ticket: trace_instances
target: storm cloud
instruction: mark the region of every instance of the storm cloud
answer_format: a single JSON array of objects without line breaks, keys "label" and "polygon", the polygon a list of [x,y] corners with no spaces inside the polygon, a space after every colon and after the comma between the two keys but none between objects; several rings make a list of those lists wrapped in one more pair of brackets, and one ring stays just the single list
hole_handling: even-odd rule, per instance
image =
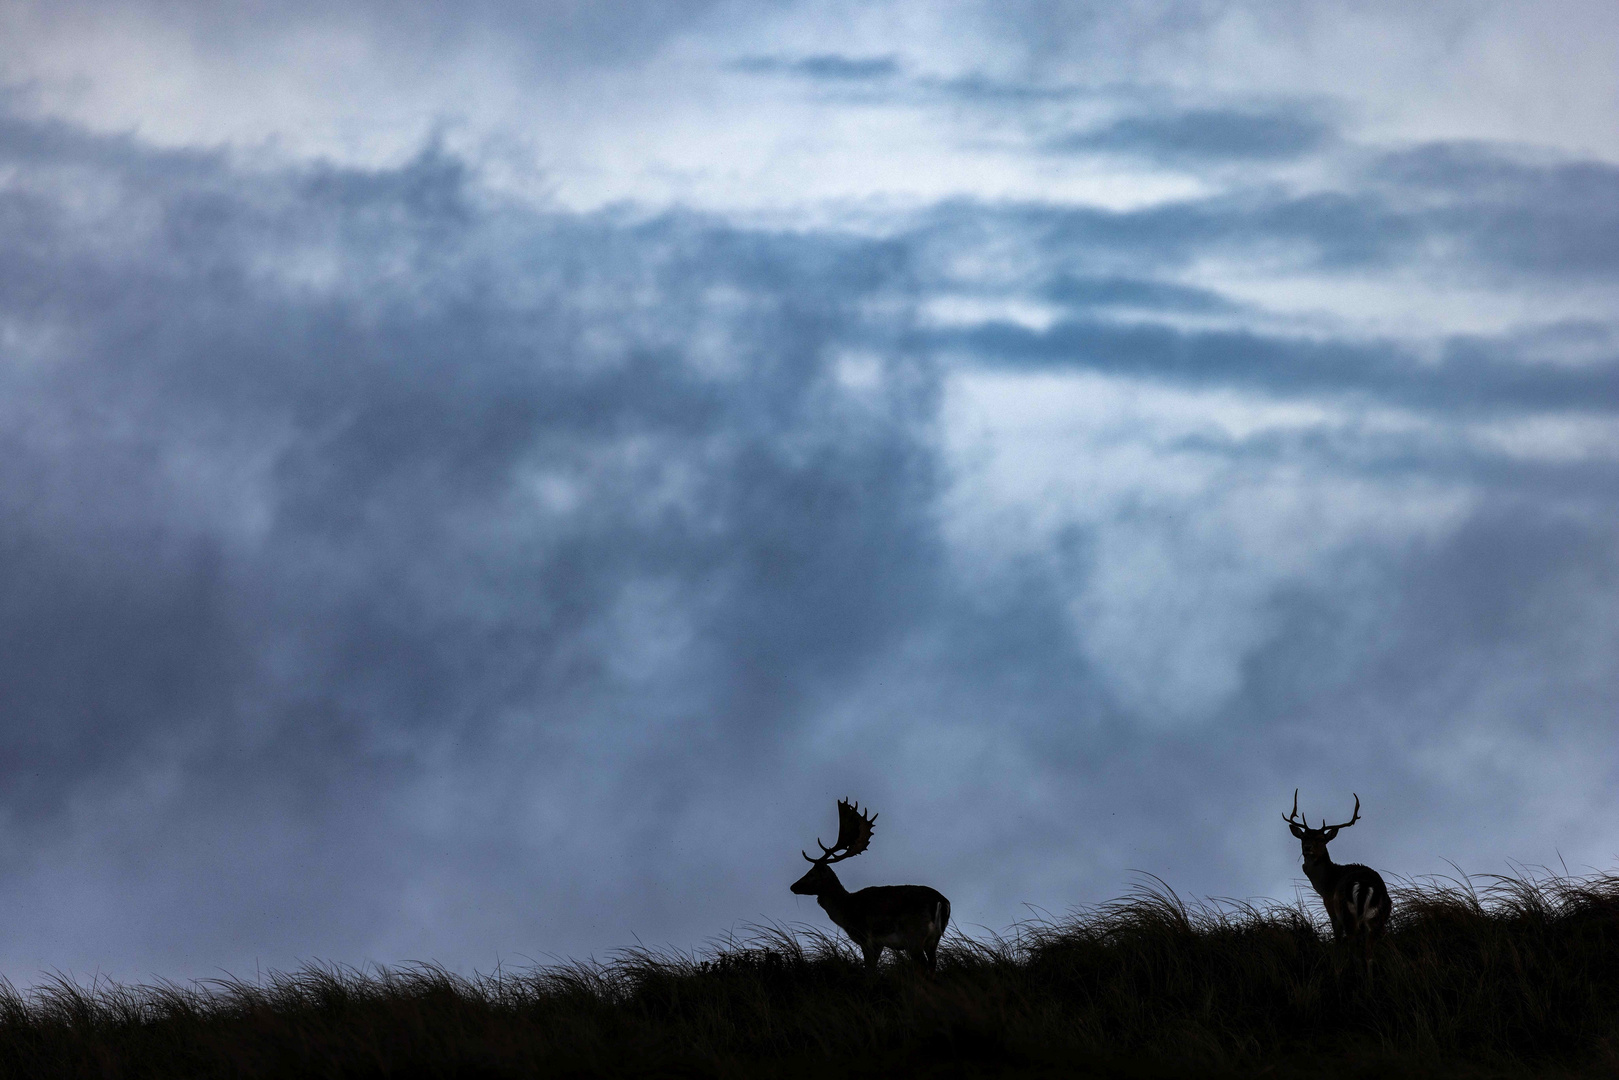
[{"label": "storm cloud", "polygon": [[[969,929],[1106,898],[1146,870],[1193,894],[1288,896],[1297,856],[1278,820],[1295,785],[1312,817],[1365,804],[1348,852],[1396,875],[1504,868],[1506,859],[1608,866],[1615,843],[1619,611],[1619,168],[1601,154],[1477,137],[1390,140],[1365,137],[1310,95],[1242,94],[1076,84],[997,15],[998,65],[868,41],[804,42],[785,5],[761,26],[694,4],[617,46],[613,25],[487,6],[457,26],[470,44],[488,23],[626,79],[684,48],[683,72],[860,123],[918,122],[963,153],[1047,168],[1152,170],[1153,197],[1031,195],[1033,181],[851,204],[806,191],[728,209],[725,154],[677,180],[702,198],[576,199],[598,161],[557,165],[558,188],[514,181],[511,152],[446,123],[394,160],[358,160],[106,129],[22,80],[0,116],[0,644],[0,966],[21,983],[48,969],[182,977],[315,958],[473,966],[666,942],[686,948],[755,920],[817,920],[785,887],[842,794],[882,811],[876,842],[845,879],[934,883]],[[1147,38],[1206,33],[1215,13],[1161,10],[1129,24]],[[407,20],[376,39],[406,53],[432,34]],[[203,39],[265,32],[247,17]],[[1102,18],[1083,31],[1115,42],[1123,25]]]}]

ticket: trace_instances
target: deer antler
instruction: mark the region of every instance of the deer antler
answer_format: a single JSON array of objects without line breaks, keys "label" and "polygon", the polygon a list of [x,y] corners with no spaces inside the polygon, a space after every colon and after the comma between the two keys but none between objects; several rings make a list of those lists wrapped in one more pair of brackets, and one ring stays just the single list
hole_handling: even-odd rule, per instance
[{"label": "deer antler", "polygon": [[1296,820],[1298,815],[1297,806],[1298,788],[1296,788],[1293,803],[1293,807],[1290,814],[1284,816],[1284,820],[1291,825],[1302,825],[1307,828],[1307,822],[1301,822]]},{"label": "deer antler", "polygon": [[1329,842],[1338,830],[1353,825],[1359,818],[1359,805],[1358,794],[1355,795],[1355,807],[1351,819],[1347,822],[1335,825],[1328,825],[1324,819],[1321,829],[1314,829],[1309,826],[1307,819],[1298,818],[1297,803],[1298,791],[1296,787],[1293,803],[1293,808],[1290,814],[1283,816],[1296,836],[1301,836],[1300,830],[1312,833],[1326,833]]},{"label": "deer antler", "polygon": [[1330,831],[1335,833],[1339,829],[1351,826],[1358,820],[1359,814],[1359,804],[1358,795],[1356,793],[1354,810],[1351,819],[1347,822],[1336,825],[1327,825],[1324,818],[1323,825],[1323,831]]},{"label": "deer antler", "polygon": [[817,838],[817,843],[824,853],[818,858],[809,857],[807,853],[801,852],[806,860],[812,863],[830,864],[858,855],[868,848],[874,828],[875,819],[880,815],[862,813],[857,805],[846,799],[839,801],[838,806],[840,827],[837,842],[829,847]]}]

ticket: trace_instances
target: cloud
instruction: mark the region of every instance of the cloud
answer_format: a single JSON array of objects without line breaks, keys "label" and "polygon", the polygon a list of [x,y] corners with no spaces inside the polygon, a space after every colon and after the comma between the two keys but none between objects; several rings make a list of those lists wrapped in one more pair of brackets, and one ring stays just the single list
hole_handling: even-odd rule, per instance
[{"label": "cloud", "polygon": [[1165,162],[1193,160],[1233,161],[1248,160],[1270,161],[1296,158],[1317,149],[1330,137],[1330,128],[1318,118],[1300,113],[1202,109],[1168,114],[1159,113],[1124,117],[1096,130],[1075,133],[1052,141],[1049,149],[1060,152],[1108,152],[1138,154]]},{"label": "cloud", "polygon": [[1096,321],[1064,321],[1041,333],[1005,323],[938,335],[934,340],[939,348],[964,349],[987,360],[1016,364],[1062,365],[1168,380],[1184,384],[1240,386],[1277,394],[1359,393],[1390,403],[1460,411],[1476,407],[1611,411],[1619,402],[1619,371],[1612,362],[1573,369],[1535,370],[1513,351],[1474,342],[1454,342],[1437,365],[1385,343],[1322,342],[1302,337],[1288,339],[1246,332],[1184,332],[1165,326],[1144,327]]},{"label": "cloud", "polygon": [[[480,206],[459,163],[430,150],[404,169],[365,174],[326,169],[238,176],[218,162],[13,125],[4,204],[9,341],[33,342],[36,356],[14,354],[7,373],[7,802],[14,822],[46,818],[114,796],[154,763],[174,772],[161,801],[187,816],[228,776],[240,776],[244,819],[260,801],[297,800],[323,821],[360,792],[422,782],[428,768],[482,760],[492,743],[515,740],[531,765],[549,773],[631,716],[637,737],[610,756],[681,732],[714,761],[742,761],[802,723],[824,687],[855,671],[913,616],[914,598],[928,589],[931,464],[907,418],[927,403],[927,370],[864,324],[857,307],[890,288],[896,266],[886,244],[827,236],[806,244],[680,215],[623,223]],[[875,350],[872,377],[846,388],[837,361],[850,348]],[[50,193],[57,175],[104,200],[77,221],[74,208]],[[532,764],[544,747],[573,746],[549,765]]]},{"label": "cloud", "polygon": [[962,201],[934,208],[933,227],[949,237],[958,214],[966,227],[980,230],[988,219],[1036,238],[1052,252],[1101,266],[1109,256],[1161,273],[1216,252],[1251,257],[1263,248],[1285,259],[1299,272],[1379,270],[1426,266],[1460,281],[1510,275],[1526,280],[1609,281],[1619,265],[1609,222],[1619,171],[1600,162],[1556,160],[1528,163],[1508,151],[1487,152],[1471,146],[1427,146],[1376,158],[1364,169],[1354,190],[1309,190],[1299,193],[1253,188],[1123,210],[1032,203],[991,205],[962,214]]},{"label": "cloud", "polygon": [[1476,259],[1504,270],[1556,279],[1613,278],[1619,271],[1619,210],[1615,210],[1619,187],[1619,168],[1607,162],[1583,160],[1540,160],[1492,147],[1464,143],[1428,145],[1390,155],[1377,165],[1376,176],[1390,180],[1414,198],[1439,203],[1426,211],[1437,228],[1468,245]]},{"label": "cloud", "polygon": [[[398,167],[366,168],[183,148],[10,115],[0,129],[0,653],[5,968],[25,981],[44,966],[177,975],[304,956],[488,964],[499,954],[601,951],[634,939],[688,944],[757,916],[818,918],[784,893],[798,856],[840,794],[877,804],[889,827],[849,881],[932,880],[971,925],[1111,895],[1129,868],[1153,869],[1190,892],[1281,892],[1295,874],[1278,800],[1301,782],[1312,806],[1358,790],[1368,806],[1367,856],[1396,873],[1565,848],[1597,859],[1611,835],[1581,819],[1612,792],[1615,398],[1607,164],[1476,143],[1352,146],[1295,114],[1180,111],[1090,128],[1153,160],[1314,160],[1333,182],[1285,187],[1245,175],[1114,210],[1074,197],[950,197],[881,213],[730,214],[634,203],[586,213],[501,194],[487,158],[432,141]],[[903,83],[910,54],[823,46],[723,52],[820,83]],[[1028,127],[995,145],[1054,168]],[[1378,293],[1418,294],[1417,315],[1368,312]],[[579,31],[608,49],[614,15],[590,14]]]},{"label": "cloud", "polygon": [[625,63],[648,56],[672,36],[689,29],[722,6],[714,0],[633,0],[606,5],[562,3],[533,4],[491,0],[464,5],[453,14],[434,4],[417,2],[385,4],[361,0],[336,6],[297,2],[286,5],[250,3],[212,10],[180,10],[167,3],[127,0],[112,6],[73,2],[58,4],[21,4],[13,14],[33,39],[47,39],[55,33],[81,31],[98,19],[189,36],[204,50],[230,52],[264,49],[269,41],[309,38],[311,29],[362,36],[389,53],[422,55],[428,47],[442,55],[501,39],[523,43],[535,67]]},{"label": "cloud", "polygon": [[872,57],[851,57],[835,54],[823,54],[797,58],[771,57],[749,57],[736,61],[733,66],[740,71],[759,74],[791,74],[814,80],[845,81],[863,81],[887,79],[899,73],[900,68],[897,58],[892,55]]},{"label": "cloud", "polygon": [[1050,300],[1081,309],[1113,308],[1197,312],[1220,312],[1232,310],[1235,305],[1228,299],[1211,290],[1184,286],[1171,283],[1114,277],[1096,278],[1079,278],[1069,275],[1059,275],[1047,285],[1043,294]]}]

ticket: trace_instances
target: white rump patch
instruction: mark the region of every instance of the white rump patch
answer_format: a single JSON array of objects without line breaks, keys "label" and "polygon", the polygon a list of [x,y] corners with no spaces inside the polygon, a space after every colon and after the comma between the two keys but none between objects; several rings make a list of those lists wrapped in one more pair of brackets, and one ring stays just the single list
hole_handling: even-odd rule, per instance
[{"label": "white rump patch", "polygon": [[1369,923],[1378,913],[1381,909],[1380,905],[1373,902],[1376,892],[1369,887],[1357,881],[1352,888],[1350,911],[1356,923]]}]

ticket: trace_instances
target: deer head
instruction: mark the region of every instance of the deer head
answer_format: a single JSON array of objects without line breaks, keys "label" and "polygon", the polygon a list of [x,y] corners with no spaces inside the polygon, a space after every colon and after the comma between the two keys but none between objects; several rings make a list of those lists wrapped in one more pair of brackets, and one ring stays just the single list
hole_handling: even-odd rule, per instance
[{"label": "deer head", "polygon": [[1289,823],[1291,833],[1301,841],[1304,860],[1309,863],[1328,859],[1326,845],[1334,839],[1340,829],[1353,825],[1359,818],[1359,806],[1358,793],[1355,797],[1354,812],[1348,822],[1328,826],[1324,818],[1322,827],[1318,829],[1311,828],[1305,819],[1299,817],[1297,807],[1298,788],[1296,789],[1291,813],[1283,818]]},{"label": "deer head", "polygon": [[869,845],[877,815],[862,813],[856,805],[845,799],[838,802],[839,831],[836,843],[829,847],[816,838],[823,854],[817,858],[802,852],[804,858],[812,864],[811,869],[790,887],[793,893],[801,895],[820,895],[823,891],[841,889],[830,865],[864,852]]}]

